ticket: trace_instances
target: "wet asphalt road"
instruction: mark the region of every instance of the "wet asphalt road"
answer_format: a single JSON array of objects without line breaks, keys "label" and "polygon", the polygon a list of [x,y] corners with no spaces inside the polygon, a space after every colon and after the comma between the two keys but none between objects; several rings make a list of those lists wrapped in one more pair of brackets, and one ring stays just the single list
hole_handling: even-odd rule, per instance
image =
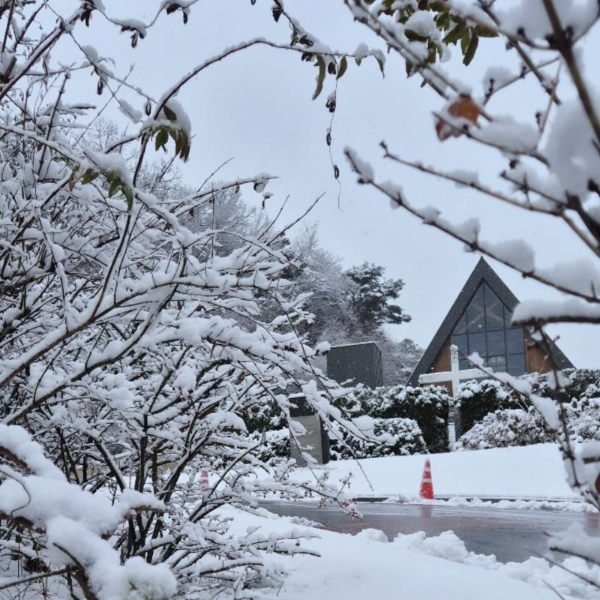
[{"label": "wet asphalt road", "polygon": [[564,530],[577,523],[582,524],[589,533],[600,536],[600,515],[546,511],[499,509],[493,507],[455,507],[432,505],[361,503],[357,506],[364,517],[360,520],[354,520],[348,517],[338,508],[330,506],[320,509],[313,503],[269,502],[262,505],[276,514],[303,517],[320,523],[327,529],[339,532],[355,534],[364,529],[370,528],[382,530],[391,541],[399,533],[407,534],[425,530],[428,536],[434,536],[450,529],[465,542],[467,549],[480,554],[494,554],[500,562],[521,562],[533,556],[548,555],[547,544],[547,534]]}]

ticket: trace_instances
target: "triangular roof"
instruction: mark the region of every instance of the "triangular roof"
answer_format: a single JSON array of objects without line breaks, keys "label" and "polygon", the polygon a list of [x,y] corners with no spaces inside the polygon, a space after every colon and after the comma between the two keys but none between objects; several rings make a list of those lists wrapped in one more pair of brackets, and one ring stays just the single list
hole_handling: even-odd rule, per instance
[{"label": "triangular roof", "polygon": [[[419,376],[428,372],[443,346],[450,335],[480,284],[485,281],[512,313],[519,302],[517,298],[503,281],[482,257],[477,264],[433,338],[409,379],[409,385],[418,385]],[[572,363],[554,343],[551,348],[552,358],[559,369],[572,368]]]}]

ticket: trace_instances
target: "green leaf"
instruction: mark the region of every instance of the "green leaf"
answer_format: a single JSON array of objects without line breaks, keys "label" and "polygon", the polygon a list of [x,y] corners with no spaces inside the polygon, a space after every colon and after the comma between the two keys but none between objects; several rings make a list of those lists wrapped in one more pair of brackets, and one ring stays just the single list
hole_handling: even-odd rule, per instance
[{"label": "green leaf", "polygon": [[404,31],[405,35],[409,41],[415,41],[424,42],[428,40],[428,38],[410,29],[405,29]]},{"label": "green leaf", "polygon": [[121,188],[122,184],[121,180],[116,176],[112,176],[110,179],[106,178],[111,182],[110,184],[108,194],[109,197],[113,197],[119,190]]},{"label": "green leaf", "polygon": [[477,25],[474,29],[475,33],[480,37],[484,37],[491,38],[498,37],[498,36],[497,32],[492,29],[489,28],[482,25]]},{"label": "green leaf", "polygon": [[445,36],[443,40],[445,44],[455,43],[462,38],[465,33],[468,29],[465,23],[463,22],[456,26]]},{"label": "green leaf", "polygon": [[336,78],[338,80],[344,75],[346,71],[348,66],[348,62],[346,56],[342,56],[339,66]]},{"label": "green leaf", "polygon": [[127,202],[127,206],[128,212],[130,212],[132,208],[134,198],[132,190],[128,187],[124,185],[122,187],[123,194],[125,195]]},{"label": "green leaf", "polygon": [[166,145],[168,141],[169,135],[165,129],[160,129],[156,136],[155,143],[155,149],[158,150],[162,147],[166,152]]},{"label": "green leaf", "polygon": [[478,45],[479,41],[479,37],[475,34],[473,34],[470,42],[465,53],[463,60],[463,65],[469,65],[473,59],[475,55]]},{"label": "green leaf", "polygon": [[437,59],[437,55],[436,46],[434,42],[429,42],[428,47],[428,53],[427,62],[432,64],[436,64],[435,63]]},{"label": "green leaf", "polygon": [[317,55],[316,57],[316,61],[319,71],[317,78],[317,83],[315,91],[312,98],[314,100],[319,96],[323,88],[324,81],[326,72],[326,66],[324,61],[321,56]]},{"label": "green leaf", "polygon": [[385,65],[385,61],[382,57],[375,54],[374,57],[377,61],[381,72],[383,76],[384,77],[385,77],[385,73],[384,69]]},{"label": "green leaf", "polygon": [[471,33],[468,27],[466,33],[462,36],[461,41],[461,49],[463,53],[463,55],[465,55],[470,44],[471,40]]},{"label": "green leaf", "polygon": [[436,25],[439,29],[443,30],[447,30],[450,26],[450,14],[447,12],[443,12],[437,17],[436,21]]},{"label": "green leaf", "polygon": [[176,113],[171,109],[167,106],[162,107],[166,117],[171,121],[176,121],[177,119]]},{"label": "green leaf", "polygon": [[92,182],[98,176],[98,172],[97,172],[92,169],[87,169],[83,175],[82,179],[81,180],[82,184],[88,184]]}]

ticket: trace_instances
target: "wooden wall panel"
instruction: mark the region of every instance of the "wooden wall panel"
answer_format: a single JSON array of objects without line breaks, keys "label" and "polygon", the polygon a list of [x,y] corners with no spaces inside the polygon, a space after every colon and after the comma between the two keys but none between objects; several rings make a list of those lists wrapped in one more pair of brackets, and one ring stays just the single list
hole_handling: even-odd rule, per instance
[{"label": "wooden wall panel", "polygon": [[450,341],[451,340],[447,339],[433,362],[431,367],[428,372],[430,373],[435,372],[446,372],[451,370],[450,353]]},{"label": "wooden wall panel", "polygon": [[526,369],[528,373],[532,373],[536,372],[541,374],[546,373],[552,370],[552,362],[543,350],[533,342],[531,337],[526,331],[525,336],[525,355]]}]

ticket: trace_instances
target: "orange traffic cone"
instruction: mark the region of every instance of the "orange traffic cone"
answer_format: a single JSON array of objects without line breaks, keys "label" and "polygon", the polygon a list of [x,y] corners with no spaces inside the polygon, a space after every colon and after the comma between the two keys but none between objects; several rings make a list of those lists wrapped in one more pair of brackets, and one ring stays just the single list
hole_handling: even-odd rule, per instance
[{"label": "orange traffic cone", "polygon": [[426,458],[420,489],[420,498],[428,500],[434,500],[434,494],[432,482],[431,467],[430,460]]},{"label": "orange traffic cone", "polygon": [[208,491],[209,489],[209,477],[208,470],[201,470],[200,478],[199,483],[201,490],[204,493]]}]

